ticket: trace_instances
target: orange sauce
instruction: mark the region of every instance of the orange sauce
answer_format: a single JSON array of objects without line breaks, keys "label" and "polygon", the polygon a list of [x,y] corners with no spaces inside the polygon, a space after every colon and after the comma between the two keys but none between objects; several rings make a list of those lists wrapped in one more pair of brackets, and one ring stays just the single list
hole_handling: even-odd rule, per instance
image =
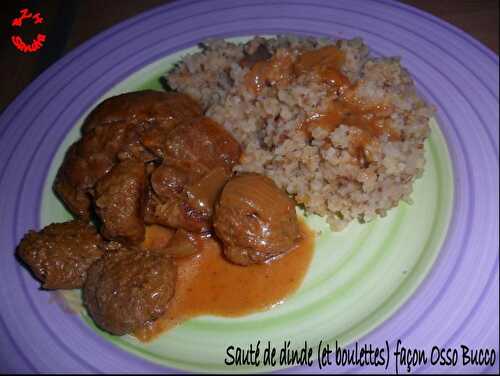
[{"label": "orange sauce", "polygon": [[338,87],[344,86],[349,84],[349,81],[346,76],[342,74],[340,70],[344,62],[345,58],[344,53],[334,46],[328,46],[303,53],[299,56],[295,64],[294,68],[297,75],[311,73],[319,80],[330,85]]},{"label": "orange sauce", "polygon": [[401,135],[390,126],[391,122],[390,118],[391,108],[383,104],[371,105],[364,104],[352,95],[355,85],[351,85],[348,78],[341,72],[341,68],[345,61],[345,54],[335,46],[326,46],[321,48],[301,53],[293,62],[290,55],[282,55],[286,57],[286,62],[276,54],[267,60],[256,63],[245,77],[247,88],[257,94],[266,85],[272,85],[276,83],[290,83],[291,79],[308,73],[313,79],[328,85],[332,99],[328,109],[323,112],[312,113],[297,127],[310,136],[312,128],[320,127],[330,132],[335,130],[339,125],[344,124],[357,129],[353,147],[353,153],[364,161],[367,153],[365,146],[386,133],[390,141],[401,141]]},{"label": "orange sauce", "polygon": [[346,85],[349,83],[348,79],[339,71],[344,61],[344,53],[332,45],[322,48],[302,53],[297,58],[295,62],[289,52],[284,51],[280,51],[267,60],[257,62],[245,75],[245,86],[251,91],[255,93],[259,92],[267,85],[287,85],[294,77],[310,73],[317,79],[328,84],[338,87]]},{"label": "orange sauce", "polygon": [[330,132],[334,131],[339,125],[343,124],[357,128],[365,135],[365,141],[369,142],[373,138],[377,138],[386,133],[391,141],[396,141],[400,140],[400,134],[390,127],[390,117],[391,109],[384,105],[366,106],[354,100],[349,100],[343,97],[331,102],[328,109],[324,112],[311,114],[299,127],[309,133],[314,127],[320,127]]},{"label": "orange sauce", "polygon": [[139,246],[140,249],[147,250],[161,250],[166,249],[175,231],[172,229],[167,228],[163,226],[152,224],[154,225],[147,225],[145,228],[145,238],[143,242]]},{"label": "orange sauce", "polygon": [[205,240],[202,251],[195,256],[177,259],[178,273],[175,296],[169,303],[166,314],[161,318],[134,333],[138,339],[145,342],[153,339],[163,332],[191,318],[202,315],[214,315],[228,317],[235,317],[270,308],[281,303],[300,286],[312,259],[314,244],[314,233],[301,223],[300,227],[302,236],[302,240],[288,253],[265,264],[248,266],[240,266],[230,263],[223,257],[219,243],[212,239]]},{"label": "orange sauce", "polygon": [[254,93],[260,92],[266,85],[287,84],[292,79],[293,69],[293,61],[291,56],[288,52],[284,53],[276,54],[269,59],[255,63],[251,69],[246,74],[244,78],[245,86]]}]

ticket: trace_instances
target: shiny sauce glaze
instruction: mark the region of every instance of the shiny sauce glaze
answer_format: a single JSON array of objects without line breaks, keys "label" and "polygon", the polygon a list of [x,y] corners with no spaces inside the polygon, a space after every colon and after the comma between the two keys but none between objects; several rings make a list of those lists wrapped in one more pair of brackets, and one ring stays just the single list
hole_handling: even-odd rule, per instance
[{"label": "shiny sauce glaze", "polygon": [[341,68],[345,61],[345,54],[335,46],[328,46],[301,53],[294,59],[288,54],[275,54],[272,58],[256,63],[245,76],[245,84],[248,90],[258,94],[267,85],[273,85],[277,83],[290,83],[293,77],[298,77],[302,75],[310,75],[311,79],[326,85],[332,98],[330,103],[325,111],[309,113],[304,121],[298,124],[298,129],[304,131],[309,138],[313,129],[319,127],[329,132],[333,132],[337,127],[343,124],[357,129],[353,148],[355,156],[364,156],[357,159],[364,160],[366,145],[386,134],[390,141],[401,141],[401,136],[398,131],[392,129],[390,117],[393,109],[384,104],[372,104],[368,105],[355,97],[354,93],[356,86],[351,84],[348,78],[341,72]]},{"label": "shiny sauce glaze", "polygon": [[344,86],[349,84],[349,80],[339,71],[344,61],[344,54],[340,50],[333,46],[328,46],[321,48],[301,53],[294,59],[290,52],[283,50],[279,51],[272,57],[254,64],[244,77],[246,88],[252,92],[259,93],[266,85],[285,85],[290,83],[292,79],[305,74],[311,74],[313,78],[331,86],[339,87]]},{"label": "shiny sauce glaze", "polygon": [[163,332],[189,319],[202,315],[214,315],[226,317],[236,317],[245,315],[272,307],[281,303],[299,287],[308,269],[313,255],[314,241],[314,233],[302,222],[300,228],[302,238],[300,242],[286,254],[267,263],[259,265],[239,266],[231,263],[224,259],[219,243],[213,239],[207,239],[203,242],[201,252],[191,257],[180,258],[176,260],[178,271],[175,297],[170,301],[166,315],[148,325],[133,334],[140,340],[146,342],[153,339]]},{"label": "shiny sauce glaze", "polygon": [[309,134],[313,128],[320,127],[332,133],[339,125],[344,124],[356,128],[361,131],[364,138],[364,142],[368,142],[373,138],[377,138],[385,134],[387,135],[390,141],[399,141],[401,137],[399,133],[390,127],[390,116],[392,111],[389,106],[383,105],[374,105],[368,106],[359,101],[355,98],[350,98],[343,96],[330,103],[326,111],[309,114],[305,121],[298,126]]},{"label": "shiny sauce glaze", "polygon": [[280,51],[267,60],[259,61],[253,65],[253,67],[246,74],[244,78],[244,82],[247,89],[257,95],[266,85],[287,85],[293,78],[294,67],[292,55],[286,51]]},{"label": "shiny sauce glaze", "polygon": [[340,88],[349,84],[349,81],[346,76],[341,73],[340,69],[344,63],[345,57],[343,52],[334,46],[327,46],[314,50],[313,50],[300,54],[295,62],[294,69],[296,75],[311,74],[315,79],[334,87]]}]

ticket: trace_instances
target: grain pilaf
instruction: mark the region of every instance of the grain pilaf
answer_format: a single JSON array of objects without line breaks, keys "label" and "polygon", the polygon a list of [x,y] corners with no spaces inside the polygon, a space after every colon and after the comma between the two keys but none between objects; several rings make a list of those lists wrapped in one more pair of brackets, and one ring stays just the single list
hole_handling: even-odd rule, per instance
[{"label": "grain pilaf", "polygon": [[368,221],[396,206],[402,200],[410,202],[413,183],[422,173],[424,168],[424,143],[429,134],[429,120],[434,111],[417,93],[412,79],[406,69],[402,67],[398,58],[372,57],[368,48],[361,39],[333,40],[284,36],[268,39],[257,37],[242,45],[220,40],[212,40],[203,44],[201,51],[187,56],[165,77],[173,89],[190,95],[201,103],[206,114],[222,124],[241,144],[244,152],[236,171],[257,172],[269,176],[309,212],[324,216],[333,230],[340,230],[353,220]]}]

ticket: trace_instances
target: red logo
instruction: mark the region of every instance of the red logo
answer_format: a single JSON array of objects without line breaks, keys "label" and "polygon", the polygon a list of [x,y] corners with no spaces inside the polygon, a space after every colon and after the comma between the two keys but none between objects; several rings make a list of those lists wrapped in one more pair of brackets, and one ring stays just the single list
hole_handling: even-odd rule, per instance
[{"label": "red logo", "polygon": [[[28,44],[24,41],[20,35],[13,35],[11,38],[12,42],[16,48],[22,52],[27,53],[31,53],[35,52],[41,48],[46,39],[46,34],[38,33],[36,37]],[[20,16],[12,20],[11,25],[14,27],[22,27],[25,20],[31,19],[34,24],[42,24],[44,20],[39,13],[31,14],[28,8],[20,10]]]}]

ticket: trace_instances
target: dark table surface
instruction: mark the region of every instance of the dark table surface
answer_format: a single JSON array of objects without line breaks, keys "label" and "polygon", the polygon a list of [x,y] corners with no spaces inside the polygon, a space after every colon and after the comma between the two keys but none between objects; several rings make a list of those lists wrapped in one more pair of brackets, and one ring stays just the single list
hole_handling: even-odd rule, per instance
[{"label": "dark table surface", "polygon": [[[0,90],[0,112],[32,81],[49,66],[61,57],[87,40],[117,23],[153,7],[170,2],[163,0],[46,0],[42,1],[32,0],[1,0],[1,8],[2,36],[11,34],[7,30],[13,17],[19,16],[19,10],[25,8],[38,9],[44,16],[44,28],[47,38],[45,46],[35,53],[25,54],[15,49],[10,39],[4,37],[0,42],[0,71],[2,75]],[[470,34],[498,54],[499,0],[404,0],[403,2],[440,17]]]}]

